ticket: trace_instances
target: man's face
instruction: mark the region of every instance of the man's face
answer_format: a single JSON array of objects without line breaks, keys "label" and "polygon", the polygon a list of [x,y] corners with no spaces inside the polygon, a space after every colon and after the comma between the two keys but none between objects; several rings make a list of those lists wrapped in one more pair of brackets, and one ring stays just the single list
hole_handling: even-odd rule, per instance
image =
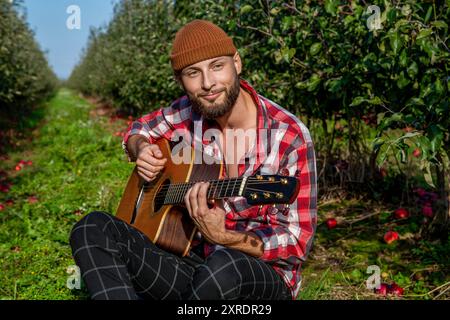
[{"label": "man's face", "polygon": [[218,57],[202,61],[184,68],[181,73],[180,79],[182,85],[192,104],[193,109],[207,119],[214,119],[222,116],[231,111],[239,95],[240,89],[239,75],[241,67],[238,53],[234,57],[228,56]]}]

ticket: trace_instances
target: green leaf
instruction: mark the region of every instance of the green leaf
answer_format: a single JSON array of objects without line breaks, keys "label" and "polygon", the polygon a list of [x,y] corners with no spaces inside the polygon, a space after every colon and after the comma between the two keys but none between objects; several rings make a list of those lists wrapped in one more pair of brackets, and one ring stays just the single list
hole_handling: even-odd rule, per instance
[{"label": "green leaf", "polygon": [[368,101],[369,104],[376,105],[383,105],[383,100],[382,102],[381,98],[377,97],[375,97],[369,100]]},{"label": "green leaf", "polygon": [[378,151],[385,142],[383,138],[382,137],[378,137],[374,139],[372,143],[372,148],[375,152]]},{"label": "green leaf", "polygon": [[441,20],[438,20],[436,21],[431,22],[431,26],[432,25],[438,29],[443,29],[448,30],[448,24]]},{"label": "green leaf", "polygon": [[250,5],[243,5],[245,6],[241,7],[240,12],[241,14],[245,14],[252,11],[253,9],[254,8]]},{"label": "green leaf", "polygon": [[403,49],[399,57],[399,62],[402,67],[406,67],[408,62],[408,56],[406,52],[406,49]]},{"label": "green leaf", "polygon": [[416,42],[417,41],[421,40],[431,35],[434,32],[430,29],[422,29],[419,33],[416,38]]},{"label": "green leaf", "polygon": [[416,62],[414,60],[408,68],[407,67],[407,72],[411,79],[414,79],[417,74],[418,74],[418,66]]},{"label": "green leaf", "polygon": [[435,90],[438,95],[442,94],[444,92],[444,88],[442,84],[442,83],[439,78],[435,81],[434,85],[435,89]]},{"label": "green leaf", "polygon": [[335,15],[336,15],[338,3],[338,1],[334,0],[326,0],[325,3],[325,8],[326,12],[334,16]]},{"label": "green leaf", "polygon": [[318,42],[311,45],[310,50],[310,54],[313,56],[317,54],[322,48],[322,43]]},{"label": "green leaf", "polygon": [[352,106],[357,106],[366,101],[368,100],[363,97],[360,96],[356,97],[355,97],[350,105],[350,106],[354,107]]},{"label": "green leaf", "polygon": [[427,23],[431,16],[433,7],[432,6],[431,4],[428,9],[425,17],[424,22]]},{"label": "green leaf", "polygon": [[402,89],[407,86],[410,82],[410,80],[406,78],[404,72],[402,71],[399,76],[399,77],[397,81],[397,85],[399,89]]},{"label": "green leaf", "polygon": [[307,91],[310,92],[314,91],[320,83],[321,81],[320,76],[317,74],[313,74],[308,80],[307,87]]},{"label": "green leaf", "polygon": [[402,40],[398,32],[394,32],[389,36],[390,44],[391,47],[393,51],[394,55],[397,55],[402,45]]},{"label": "green leaf", "polygon": [[424,178],[427,184],[433,188],[437,188],[436,187],[433,181],[433,178],[430,167],[431,165],[429,161],[425,161],[424,168]]},{"label": "green leaf", "polygon": [[270,10],[270,14],[275,15],[277,15],[281,9],[279,8],[273,8]]}]

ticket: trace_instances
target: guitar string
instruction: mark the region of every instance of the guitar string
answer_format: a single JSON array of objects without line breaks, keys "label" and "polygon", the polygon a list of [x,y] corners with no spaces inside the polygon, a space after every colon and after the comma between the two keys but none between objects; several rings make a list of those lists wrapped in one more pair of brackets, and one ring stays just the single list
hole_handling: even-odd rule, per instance
[{"label": "guitar string", "polygon": [[[197,182],[190,182],[192,183],[172,184],[168,185],[156,190],[160,193],[167,191],[164,195],[160,195],[161,197],[165,197],[169,194],[172,195],[176,195],[180,193],[186,193],[190,187],[191,187]],[[208,195],[214,187],[213,195],[217,190],[220,184],[221,188],[218,195],[220,195],[223,189],[224,182],[221,181],[226,181],[229,186],[231,179],[227,181],[225,180],[218,180],[212,181],[210,185],[208,191]],[[246,189],[251,189],[248,187],[252,186],[264,184],[274,184],[280,182],[271,182],[251,181],[246,184]],[[144,190],[152,189],[150,187],[146,188],[144,186]],[[252,188],[253,191],[260,191],[260,190]],[[236,184],[239,179],[236,179],[234,184]],[[235,185],[232,190],[232,192],[235,191]],[[228,185],[226,190],[225,195],[228,191]],[[169,191],[170,187],[173,189]],[[273,191],[267,191],[273,193]]]},{"label": "guitar string", "polygon": [[[163,193],[159,196],[165,197],[169,194],[172,195],[185,194],[189,188],[193,186],[192,182],[187,184],[171,185],[164,187],[157,190],[159,193]],[[221,187],[219,192],[219,196],[222,192],[224,183],[220,183],[220,179],[219,181],[212,183],[209,187],[208,192],[208,196],[214,188],[213,195],[217,190],[220,184]],[[273,184],[279,182],[266,182],[268,183],[260,182],[246,183],[246,190],[252,189],[248,187],[263,184]],[[226,195],[228,191],[229,182],[227,182],[227,188],[224,190]],[[233,193],[236,191],[234,186],[231,193]],[[253,191],[260,191],[260,190],[252,188]],[[169,190],[171,186],[173,186],[172,190]],[[150,187],[145,190],[151,189]],[[165,194],[164,191],[168,191]],[[272,191],[266,191],[269,192],[274,192]],[[235,182],[235,183],[239,180],[236,180]],[[265,191],[267,190],[262,190]]]},{"label": "guitar string", "polygon": [[[177,183],[165,185],[159,189],[157,190],[162,191],[164,191],[170,187],[174,188],[183,186],[187,186],[189,185],[191,187],[195,184],[203,181],[195,181],[197,182]],[[246,186],[247,185],[251,185],[270,184],[280,184],[280,181],[269,181],[251,180],[247,180]],[[226,180],[216,180],[210,181],[210,186],[214,183],[224,183],[222,184],[228,183],[234,179],[228,179]],[[151,189],[154,187],[152,186],[144,186],[144,190],[147,189]],[[235,181],[236,182],[242,179],[244,178],[240,178]]]},{"label": "guitar string", "polygon": [[[155,201],[159,202],[163,202],[163,204],[170,204],[183,203],[182,198],[183,200],[183,193],[180,193],[176,194],[171,194],[169,198],[170,199],[166,199],[168,194],[164,195],[159,194],[155,197]],[[217,188],[213,189],[209,189],[208,194],[208,198],[219,199],[223,198],[232,197],[232,194],[228,195],[226,193],[222,195],[221,196],[220,191],[218,196],[215,195],[215,190],[216,192]],[[260,189],[248,188],[247,189],[247,190],[252,191],[261,191]],[[268,191],[264,191],[270,194],[277,194],[277,192],[272,191]],[[211,191],[212,191],[212,195],[210,196]]]},{"label": "guitar string", "polygon": [[[227,181],[225,180],[215,180],[209,187],[208,192],[208,196],[212,196],[214,197],[216,193],[219,186],[219,185],[223,185],[222,181],[226,181],[228,185],[231,181],[232,181],[231,179]],[[190,186],[191,182],[187,184],[179,184],[182,188],[174,189],[172,190],[176,190],[170,194],[175,194],[174,198],[178,199],[181,195],[185,194]],[[167,197],[167,194],[159,194],[155,197],[160,200]],[[221,196],[222,190],[224,188],[220,188],[222,189],[218,192],[219,196]],[[226,196],[227,195],[228,187],[225,191],[224,196]],[[239,180],[241,179],[236,179],[235,184]],[[159,192],[164,188],[160,188],[162,189],[158,190]],[[235,191],[233,187],[232,193]],[[166,192],[170,193],[170,191]]]}]

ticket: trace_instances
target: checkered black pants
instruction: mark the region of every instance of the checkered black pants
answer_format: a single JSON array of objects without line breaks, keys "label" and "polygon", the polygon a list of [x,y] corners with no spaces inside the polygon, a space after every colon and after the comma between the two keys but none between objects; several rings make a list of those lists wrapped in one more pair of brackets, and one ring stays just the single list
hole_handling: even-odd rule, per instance
[{"label": "checkered black pants", "polygon": [[82,277],[92,299],[227,299],[292,299],[290,291],[280,276],[266,263],[236,250],[228,249],[217,250],[205,259],[192,250],[188,257],[181,258],[157,247],[140,231],[108,213],[95,211],[88,214],[74,226],[70,236],[70,242],[74,259],[80,268]]}]

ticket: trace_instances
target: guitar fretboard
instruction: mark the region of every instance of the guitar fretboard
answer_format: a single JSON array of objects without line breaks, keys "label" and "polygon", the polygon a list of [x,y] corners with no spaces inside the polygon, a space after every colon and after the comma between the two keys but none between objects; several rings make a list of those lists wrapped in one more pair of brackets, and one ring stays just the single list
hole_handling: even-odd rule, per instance
[{"label": "guitar fretboard", "polygon": [[[246,177],[241,177],[239,178],[234,178],[219,180],[211,180],[208,188],[207,195],[207,199],[219,199],[231,197],[241,196],[244,185],[245,185]],[[164,205],[169,205],[184,204],[184,197],[189,189],[197,182],[189,182],[185,183],[169,184],[162,187],[156,197],[156,201]]]}]

